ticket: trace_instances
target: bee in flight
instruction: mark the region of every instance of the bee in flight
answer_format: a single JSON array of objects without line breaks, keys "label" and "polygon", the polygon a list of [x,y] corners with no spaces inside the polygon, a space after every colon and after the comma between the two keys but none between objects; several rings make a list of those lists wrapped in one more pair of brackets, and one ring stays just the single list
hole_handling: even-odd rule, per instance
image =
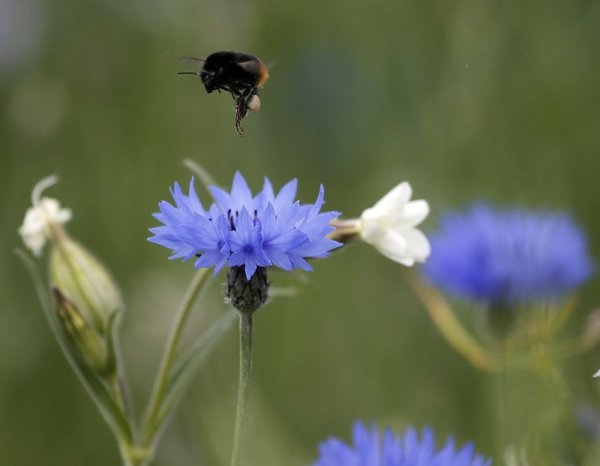
[{"label": "bee in flight", "polygon": [[214,90],[230,92],[235,101],[236,114],[235,119],[235,128],[239,136],[243,135],[241,124],[242,119],[246,116],[248,111],[258,111],[260,107],[260,99],[258,95],[258,88],[262,86],[269,77],[268,69],[261,60],[251,55],[230,51],[221,51],[210,54],[206,59],[188,58],[189,60],[204,63],[200,72],[181,72],[177,74],[190,74],[199,76],[204,85],[206,92],[211,94]]}]

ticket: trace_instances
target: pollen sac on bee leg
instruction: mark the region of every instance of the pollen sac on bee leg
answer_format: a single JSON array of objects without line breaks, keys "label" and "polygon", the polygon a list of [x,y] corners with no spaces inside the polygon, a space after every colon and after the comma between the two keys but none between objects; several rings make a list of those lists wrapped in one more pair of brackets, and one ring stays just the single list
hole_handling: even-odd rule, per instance
[{"label": "pollen sac on bee leg", "polygon": [[259,96],[257,94],[253,94],[250,98],[247,103],[248,110],[255,112],[259,111],[261,103],[260,100]]}]

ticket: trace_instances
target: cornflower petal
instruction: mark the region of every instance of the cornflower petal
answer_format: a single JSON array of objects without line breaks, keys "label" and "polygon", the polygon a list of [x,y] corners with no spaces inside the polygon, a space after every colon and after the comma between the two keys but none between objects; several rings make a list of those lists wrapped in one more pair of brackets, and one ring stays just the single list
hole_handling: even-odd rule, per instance
[{"label": "cornflower petal", "polygon": [[472,444],[468,443],[459,450],[455,448],[453,440],[449,439],[441,450],[435,451],[435,436],[431,429],[425,428],[420,435],[412,428],[407,429],[404,434],[396,436],[390,429],[386,429],[381,439],[375,425],[369,429],[359,422],[354,425],[352,445],[347,444],[336,438],[330,438],[319,446],[319,458],[312,466],[463,466],[491,466],[491,460],[477,454]]},{"label": "cornflower petal", "polygon": [[323,185],[320,185],[319,191],[315,203],[311,206],[310,207],[310,216],[314,216],[318,214],[324,202],[324,189]]},{"label": "cornflower petal", "polygon": [[181,210],[190,215],[194,213],[205,215],[205,211],[196,193],[194,185],[194,178],[192,178],[189,185],[189,195],[185,196],[182,191],[179,183],[175,182],[174,186],[171,190],[172,197],[176,203],[176,207]]},{"label": "cornflower petal", "polygon": [[295,255],[292,250],[288,255],[289,258],[292,263],[293,269],[299,269],[307,271],[313,271],[313,269],[309,262],[303,257],[300,255]]},{"label": "cornflower petal", "polygon": [[296,195],[297,189],[297,179],[293,179],[285,185],[279,192],[276,196],[272,203],[275,211],[277,213],[281,212],[284,208],[293,203]]},{"label": "cornflower petal", "polygon": [[252,193],[245,180],[239,171],[237,171],[234,176],[231,192],[231,198],[234,203],[236,208],[234,210],[238,211],[243,206],[251,209],[253,198]]},{"label": "cornflower petal", "polygon": [[209,186],[208,189],[212,196],[215,202],[211,207],[211,214],[215,214],[214,209],[217,209],[219,213],[225,214],[229,211],[233,211],[233,205],[230,194],[224,190],[218,187],[214,186]]},{"label": "cornflower petal", "polygon": [[263,189],[254,197],[253,202],[254,210],[261,211],[265,209],[268,203],[273,203],[275,197],[273,188],[271,183],[269,179],[265,177],[263,185]]},{"label": "cornflower petal", "polygon": [[216,186],[209,186],[208,188],[215,201],[216,207],[224,214],[239,212],[242,206],[252,210],[252,194],[245,180],[239,172],[236,172],[234,176],[230,193]]},{"label": "cornflower petal", "polygon": [[311,217],[310,214],[301,222],[298,228],[307,235],[308,240],[292,250],[292,254],[305,257],[320,258],[326,257],[330,251],[342,245],[326,236],[336,229],[330,225],[330,220],[339,216],[339,212],[327,212]]},{"label": "cornflower petal", "polygon": [[[286,216],[276,217],[274,207],[269,203],[262,218],[263,240],[263,249],[272,264],[285,270],[291,270],[294,268],[287,252],[297,247],[308,239],[305,233],[295,229],[291,230],[286,225]],[[286,209],[289,211],[294,209]]]}]

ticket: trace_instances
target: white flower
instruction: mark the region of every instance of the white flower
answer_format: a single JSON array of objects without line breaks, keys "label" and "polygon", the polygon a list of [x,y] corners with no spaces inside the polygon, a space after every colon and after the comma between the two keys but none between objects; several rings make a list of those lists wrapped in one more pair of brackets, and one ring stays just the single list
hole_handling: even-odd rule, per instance
[{"label": "white flower", "polygon": [[596,377],[600,377],[600,370],[599,370],[595,373],[594,373],[593,377],[596,378]]},{"label": "white flower", "polygon": [[32,202],[33,206],[27,210],[23,223],[18,231],[27,247],[37,256],[39,256],[51,232],[49,228],[53,225],[59,226],[69,221],[72,215],[71,210],[67,208],[61,208],[60,203],[55,199],[45,197],[40,199],[41,194],[44,190],[58,181],[57,176],[49,176],[36,184],[32,192]]},{"label": "white flower", "polygon": [[412,266],[416,262],[424,262],[430,253],[430,244],[425,235],[415,227],[421,223],[427,216],[429,212],[428,203],[424,200],[418,200],[410,201],[412,190],[408,182],[402,182],[390,191],[372,207],[365,210],[362,214],[357,225],[360,236],[366,242],[372,245],[383,254],[393,260],[407,266]]}]

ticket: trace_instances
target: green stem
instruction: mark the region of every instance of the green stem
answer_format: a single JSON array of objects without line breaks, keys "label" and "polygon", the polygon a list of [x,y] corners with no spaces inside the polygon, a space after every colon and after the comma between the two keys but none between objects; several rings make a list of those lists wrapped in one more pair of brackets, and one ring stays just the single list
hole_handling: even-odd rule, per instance
[{"label": "green stem", "polygon": [[[551,340],[540,341],[540,347],[537,351],[539,356],[534,367],[546,385],[550,397],[548,410],[551,416],[547,416],[545,427],[552,428],[551,432],[559,431],[567,444],[563,448],[563,454],[568,456],[571,464],[581,464],[583,460],[585,447],[585,441],[576,425],[573,414],[576,410],[573,398],[569,392],[569,388],[560,367],[551,350]],[[555,436],[548,440],[543,452],[552,451],[552,447],[555,440]]]},{"label": "green stem", "polygon": [[497,362],[489,352],[471,336],[456,317],[452,310],[440,293],[420,280],[414,274],[406,273],[407,280],[424,305],[433,323],[448,342],[452,346],[470,362],[475,368],[491,371],[497,370]]},{"label": "green stem", "polygon": [[121,442],[120,445],[121,456],[122,456],[124,466],[144,466],[148,464],[152,456],[152,452],[146,449],[125,442]]},{"label": "green stem", "polygon": [[252,312],[240,312],[240,367],[237,406],[235,429],[231,460],[231,466],[240,466],[240,458],[241,440],[245,423],[251,365],[252,329]]},{"label": "green stem", "polygon": [[210,275],[206,269],[200,269],[196,274],[185,295],[177,315],[176,320],[170,334],[167,345],[164,352],[159,371],[148,408],[146,418],[144,425],[144,438],[143,445],[147,448],[153,445],[156,434],[160,428],[160,424],[157,420],[161,405],[164,399],[167,386],[175,358],[178,345],[186,323],[189,317],[192,306],[205,281]]},{"label": "green stem", "polygon": [[125,381],[122,376],[118,372],[115,376],[110,379],[110,383],[114,392],[115,397],[118,404],[121,409],[126,417],[130,422],[133,429],[134,425],[134,417],[132,412],[131,405],[129,398],[128,389]]}]

